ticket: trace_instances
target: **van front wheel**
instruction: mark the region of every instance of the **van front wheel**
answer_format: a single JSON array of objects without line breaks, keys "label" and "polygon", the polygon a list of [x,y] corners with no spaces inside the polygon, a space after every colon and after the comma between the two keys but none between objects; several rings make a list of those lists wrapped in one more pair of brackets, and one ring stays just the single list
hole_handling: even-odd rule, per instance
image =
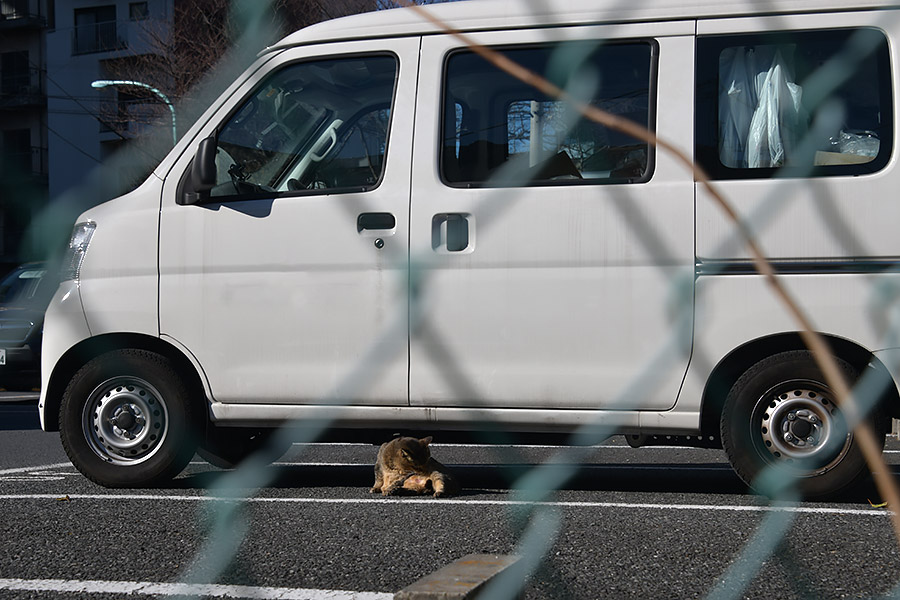
[{"label": "van front wheel", "polygon": [[194,453],[193,416],[188,390],[170,362],[159,354],[138,350],[120,350],[104,354],[90,361],[74,375],[63,396],[60,409],[60,435],[65,450],[75,466],[90,480],[107,487],[138,487],[155,485],[167,481],[183,470]]},{"label": "van front wheel", "polygon": [[[800,494],[809,499],[834,496],[852,487],[868,476],[868,468],[853,434],[847,427],[833,391],[809,351],[790,351],[771,356],[757,363],[742,375],[729,393],[724,406],[721,424],[722,442],[733,468],[746,484],[768,495],[777,495],[784,484],[795,485]],[[866,419],[883,445],[885,424],[875,409]],[[860,375],[847,361],[836,358],[839,368],[848,382],[854,383]]]}]

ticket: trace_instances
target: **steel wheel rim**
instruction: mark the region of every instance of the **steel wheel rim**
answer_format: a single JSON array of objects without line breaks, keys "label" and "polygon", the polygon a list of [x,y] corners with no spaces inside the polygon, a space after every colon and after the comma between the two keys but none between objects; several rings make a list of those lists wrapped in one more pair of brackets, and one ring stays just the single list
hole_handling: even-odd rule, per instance
[{"label": "steel wheel rim", "polygon": [[797,380],[782,383],[768,390],[758,402],[752,419],[767,461],[795,467],[809,476],[820,475],[834,468],[848,452],[852,441],[852,433],[847,431],[839,410],[828,387],[810,380]]},{"label": "steel wheel rim", "polygon": [[148,460],[160,450],[167,434],[169,421],[166,405],[158,391],[148,382],[136,377],[116,377],[103,382],[94,389],[85,405],[82,417],[83,432],[90,448],[95,454],[106,462],[121,465],[135,465]]}]

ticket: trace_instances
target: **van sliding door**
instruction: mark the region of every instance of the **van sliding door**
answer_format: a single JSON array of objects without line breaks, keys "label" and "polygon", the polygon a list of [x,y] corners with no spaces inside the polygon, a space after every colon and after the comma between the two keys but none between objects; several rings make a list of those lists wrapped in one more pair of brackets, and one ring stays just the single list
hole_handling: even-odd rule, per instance
[{"label": "van sliding door", "polygon": [[[498,70],[448,36],[424,39],[422,61],[443,67],[421,71],[410,231],[414,279],[421,282],[412,303],[413,322],[410,363],[411,404],[435,407],[666,410],[675,403],[689,359],[693,316],[694,192],[691,173],[671,156],[620,131],[582,119],[568,103],[541,93]],[[592,106],[643,125],[688,152],[692,141],[693,22],[493,33],[472,37],[563,87]]]}]

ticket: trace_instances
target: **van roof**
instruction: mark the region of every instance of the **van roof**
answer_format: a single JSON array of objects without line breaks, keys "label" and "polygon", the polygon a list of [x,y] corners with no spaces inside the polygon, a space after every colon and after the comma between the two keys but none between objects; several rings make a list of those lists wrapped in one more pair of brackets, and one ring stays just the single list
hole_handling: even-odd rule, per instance
[{"label": "van roof", "polygon": [[[673,20],[797,13],[813,13],[898,8],[897,1],[875,0],[776,0],[762,4],[757,0],[646,0],[642,2],[629,2],[622,0],[472,0],[430,5],[424,8],[442,21],[461,31],[479,31],[599,23],[623,23],[662,20]],[[287,47],[321,42],[408,36],[441,33],[441,29],[412,9],[400,8],[349,16],[319,23],[290,34],[267,50],[279,50]]]}]

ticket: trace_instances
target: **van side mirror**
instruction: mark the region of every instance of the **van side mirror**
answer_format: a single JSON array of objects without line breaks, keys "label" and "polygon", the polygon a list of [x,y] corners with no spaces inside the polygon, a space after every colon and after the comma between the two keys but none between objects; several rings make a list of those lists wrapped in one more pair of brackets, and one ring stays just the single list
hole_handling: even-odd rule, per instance
[{"label": "van side mirror", "polygon": [[217,145],[215,136],[201,140],[191,166],[190,184],[184,193],[182,204],[191,205],[207,201],[210,196],[209,191],[215,186],[217,177],[216,161]]}]

